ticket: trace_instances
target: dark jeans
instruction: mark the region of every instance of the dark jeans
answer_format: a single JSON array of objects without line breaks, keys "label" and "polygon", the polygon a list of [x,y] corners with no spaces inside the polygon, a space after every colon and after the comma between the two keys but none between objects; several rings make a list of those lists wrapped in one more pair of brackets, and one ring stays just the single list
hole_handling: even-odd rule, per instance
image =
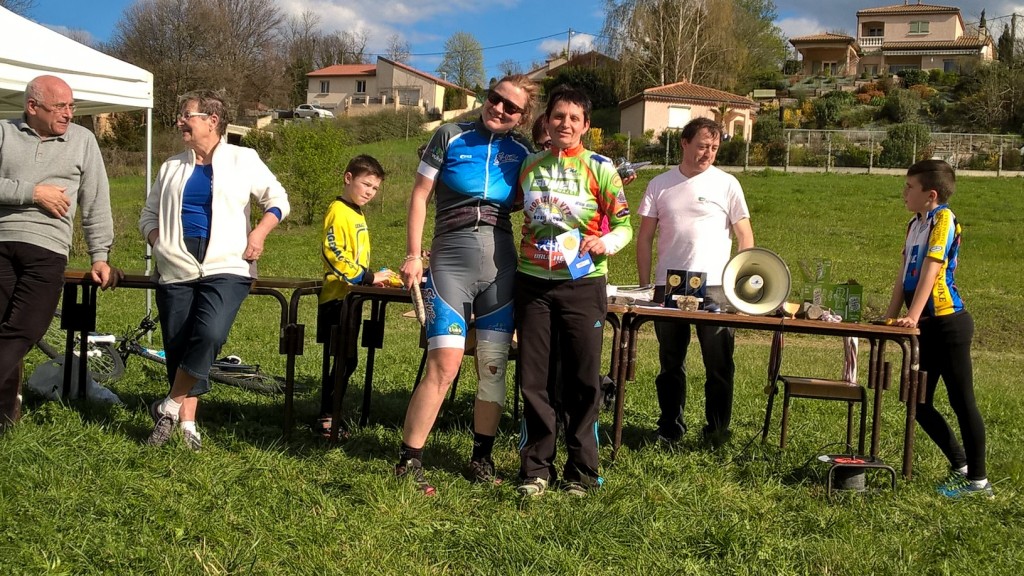
[{"label": "dark jeans", "polygon": [[[334,300],[318,306],[316,342],[323,344],[323,350],[320,418],[332,417],[335,377],[340,358],[335,358],[332,365],[331,358],[331,330],[334,325],[338,325],[343,300]],[[346,392],[349,379],[354,372],[358,362],[358,355],[344,359],[343,364],[344,368],[343,385],[340,393],[343,399]]]},{"label": "dark jeans", "polygon": [[[691,325],[686,323],[654,321],[654,326],[659,345],[660,372],[655,381],[660,411],[658,422],[658,434],[673,441],[687,432],[684,417],[687,390],[686,357],[691,338]],[[707,378],[704,384],[706,425],[703,430],[705,434],[712,434],[728,430],[731,420],[735,367],[733,358],[735,329],[710,325],[696,325],[695,329],[699,341]]]},{"label": "dark jeans", "polygon": [[[986,438],[984,424],[974,396],[973,371],[970,349],[973,338],[974,324],[972,316],[965,310],[951,315],[923,319],[919,324],[920,370],[927,371],[926,401],[917,408],[916,419],[928,436],[935,442],[954,468],[968,467],[968,479],[979,480],[986,478],[985,450]],[[942,414],[934,408],[933,401],[940,376],[945,386],[950,405],[956,417],[963,440],[963,447]]]},{"label": "dark jeans", "polygon": [[51,322],[60,296],[67,260],[65,256],[28,243],[16,242],[0,242],[0,425],[14,422],[19,417],[20,364],[30,349],[42,336]]},{"label": "dark jeans", "polygon": [[[524,417],[520,447],[522,478],[538,477],[553,480],[557,477],[554,465],[557,436],[558,404],[564,417],[567,456],[563,479],[596,487],[598,480],[598,453],[597,420],[601,398],[600,385],[601,353],[607,304],[605,278],[588,278],[572,281],[549,281],[518,273],[516,278],[515,315],[518,332],[524,406]],[[557,389],[548,374],[552,366],[550,356],[563,350],[561,389]],[[552,345],[557,339],[558,345],[552,350]]]},{"label": "dark jeans", "polygon": [[187,396],[198,396],[211,390],[208,378],[210,368],[225,342],[242,302],[249,292],[253,279],[246,277],[222,274],[202,278],[196,281],[157,285],[156,297],[167,362],[166,366],[169,385],[173,385],[178,368],[199,379]]}]

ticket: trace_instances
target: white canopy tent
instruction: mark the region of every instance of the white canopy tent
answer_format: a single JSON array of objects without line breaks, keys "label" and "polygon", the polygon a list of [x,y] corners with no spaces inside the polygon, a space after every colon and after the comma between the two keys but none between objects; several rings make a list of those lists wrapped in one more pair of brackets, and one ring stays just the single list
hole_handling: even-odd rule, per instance
[{"label": "white canopy tent", "polygon": [[145,109],[151,110],[153,103],[153,77],[150,72],[102,53],[0,7],[0,29],[4,35],[3,46],[0,50],[0,117],[11,117],[21,115],[24,105],[23,92],[26,84],[39,75],[52,74],[65,80],[71,87],[78,106],[77,115],[91,115],[106,112]]},{"label": "white canopy tent", "polygon": [[[148,198],[151,185],[152,145],[153,76],[150,72],[84,45],[0,7],[0,30],[4,37],[0,55],[0,119],[20,116],[24,109],[24,90],[29,81],[40,75],[53,75],[61,78],[71,87],[77,108],[76,115],[91,115],[108,112],[138,110],[146,110],[146,193]],[[147,274],[150,265],[147,249]],[[147,311],[150,306],[147,296]]]}]

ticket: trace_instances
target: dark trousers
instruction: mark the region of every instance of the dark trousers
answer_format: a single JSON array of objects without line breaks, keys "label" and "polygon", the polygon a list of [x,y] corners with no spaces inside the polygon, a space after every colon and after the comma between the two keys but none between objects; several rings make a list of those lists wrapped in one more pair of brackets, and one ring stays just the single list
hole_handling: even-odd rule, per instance
[{"label": "dark trousers", "polygon": [[[594,486],[598,483],[598,455],[597,420],[601,397],[599,386],[604,323],[607,307],[606,278],[588,278],[572,281],[549,281],[522,274],[517,274],[515,302],[524,405],[520,447],[522,478],[540,477],[552,481],[558,477],[554,467],[557,438],[558,404],[564,415],[567,460],[562,473],[564,480]],[[549,376],[552,354],[556,354],[563,350],[561,391],[557,390]],[[558,345],[554,350],[551,345],[557,338]]]},{"label": "dark trousers", "polygon": [[[965,310],[951,315],[930,318],[919,323],[920,369],[927,372],[926,401],[917,408],[916,420],[929,437],[935,442],[955,469],[967,465],[969,479],[978,480],[986,478],[985,450],[986,438],[984,424],[974,396],[973,371],[970,349],[973,338],[974,324],[972,316]],[[944,383],[951,408],[957,419],[963,441],[962,446],[943,416],[933,405],[934,396],[940,376]]]},{"label": "dark trousers", "polygon": [[20,367],[23,359],[30,349],[42,336],[51,322],[61,293],[67,260],[65,256],[28,243],[18,242],[0,242],[0,426],[16,421],[19,417],[20,407],[18,400],[21,386]]},{"label": "dark trousers", "polygon": [[178,368],[199,380],[187,396],[197,396],[210,391],[209,370],[227,339],[228,334],[243,300],[249,292],[253,279],[246,277],[222,274],[202,278],[194,281],[157,285],[156,297],[165,352],[168,382],[172,387]]},{"label": "dark trousers", "polygon": [[[659,345],[660,372],[655,381],[660,411],[658,422],[658,434],[669,439],[677,439],[686,432],[684,417],[687,389],[686,359],[691,337],[691,325],[686,323],[654,321],[654,326]],[[733,397],[735,366],[733,358],[734,348],[734,329],[710,325],[696,325],[695,329],[700,345],[706,376],[704,388],[706,425],[703,430],[706,435],[728,430],[731,420]]]},{"label": "dark trousers", "polygon": [[[335,300],[318,305],[316,342],[323,344],[323,355],[321,379],[321,399],[320,418],[331,417],[333,412],[334,387],[336,371],[341,358],[335,358],[332,365],[331,344],[331,332],[333,327],[339,323],[343,300]],[[343,383],[340,393],[343,399],[349,380],[356,368],[358,361],[358,355],[343,359],[344,368]]]}]

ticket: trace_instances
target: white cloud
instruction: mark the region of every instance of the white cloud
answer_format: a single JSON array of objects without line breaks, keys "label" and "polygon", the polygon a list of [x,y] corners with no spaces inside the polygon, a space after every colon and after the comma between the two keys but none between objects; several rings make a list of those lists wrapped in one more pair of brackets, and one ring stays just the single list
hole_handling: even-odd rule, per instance
[{"label": "white cloud", "polygon": [[90,33],[83,29],[69,27],[61,25],[43,24],[46,27],[77,42],[91,47],[96,45],[96,38]]},{"label": "white cloud", "polygon": [[787,38],[791,38],[825,32],[827,27],[817,19],[804,17],[796,17],[794,18],[787,18],[780,20],[776,23],[786,36]]},{"label": "white cloud", "polygon": [[[573,53],[589,51],[593,49],[596,39],[593,35],[581,33],[575,33],[571,39],[571,49]],[[565,38],[549,38],[539,43],[536,50],[546,56],[552,53],[561,53],[568,47]]]}]

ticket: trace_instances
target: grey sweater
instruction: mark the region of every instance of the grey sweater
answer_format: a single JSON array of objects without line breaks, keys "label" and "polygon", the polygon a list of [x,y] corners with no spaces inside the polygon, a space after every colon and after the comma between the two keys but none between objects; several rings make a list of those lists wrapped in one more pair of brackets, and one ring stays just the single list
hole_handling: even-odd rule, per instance
[{"label": "grey sweater", "polygon": [[[85,239],[92,262],[107,261],[113,240],[113,228],[107,175],[96,139],[88,129],[72,123],[63,136],[43,139],[22,119],[0,120],[0,242],[13,241],[29,243],[66,256],[70,250],[74,218],[77,210],[81,209]],[[65,188],[70,200],[70,207],[64,218],[57,218],[32,202],[36,184],[51,184]]]}]

